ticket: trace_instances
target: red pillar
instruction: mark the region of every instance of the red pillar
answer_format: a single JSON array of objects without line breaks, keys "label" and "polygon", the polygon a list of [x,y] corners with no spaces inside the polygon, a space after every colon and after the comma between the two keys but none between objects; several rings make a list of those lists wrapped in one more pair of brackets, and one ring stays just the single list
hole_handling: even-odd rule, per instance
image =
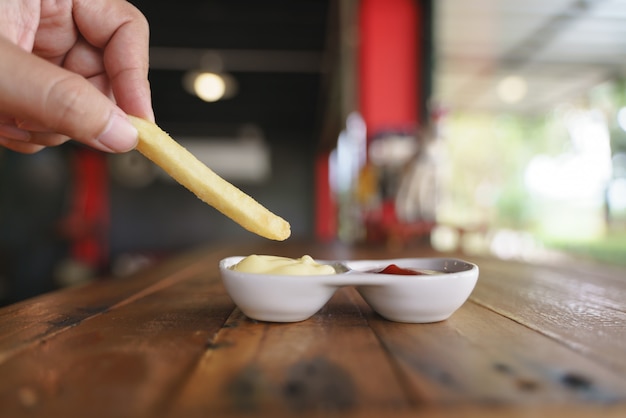
[{"label": "red pillar", "polygon": [[327,152],[323,152],[316,155],[315,168],[315,187],[316,197],[315,215],[316,219],[315,226],[315,235],[317,239],[325,242],[333,240],[336,236],[337,230],[337,217],[336,213],[337,209],[329,181],[329,160],[330,154]]},{"label": "red pillar", "polygon": [[[361,0],[358,13],[358,34],[359,40],[357,74],[353,75],[358,78],[358,109],[365,121],[369,139],[379,133],[391,130],[411,132],[420,126],[425,104],[423,99],[425,90],[423,83],[425,72],[430,70],[426,66],[423,36],[426,22],[429,18],[425,4],[428,0]],[[325,240],[335,237],[337,224],[336,207],[328,182],[328,154],[324,153],[316,160],[316,237]]]},{"label": "red pillar", "polygon": [[108,183],[106,154],[86,147],[76,146],[73,158],[73,182],[72,199],[70,211],[61,224],[62,232],[70,241],[70,251],[72,259],[97,270],[106,266],[109,254],[108,241],[109,226],[110,222]]},{"label": "red pillar", "polygon": [[369,136],[388,130],[412,130],[420,123],[419,116],[422,112],[420,100],[422,96],[420,82],[423,69],[421,65],[422,52],[421,29],[423,16],[419,0],[362,0],[359,18],[359,106],[367,126]]}]

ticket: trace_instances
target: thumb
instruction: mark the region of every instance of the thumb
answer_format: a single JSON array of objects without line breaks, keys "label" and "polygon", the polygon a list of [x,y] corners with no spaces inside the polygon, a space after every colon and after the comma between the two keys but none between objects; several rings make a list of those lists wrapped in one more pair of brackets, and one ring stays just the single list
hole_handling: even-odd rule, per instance
[{"label": "thumb", "polygon": [[98,149],[110,152],[123,152],[133,149],[137,143],[137,131],[127,118],[125,113],[110,99],[83,77],[48,62],[19,48],[5,38],[0,36],[0,54],[3,58],[0,62],[0,113],[9,114],[18,119],[36,123],[53,132],[65,135],[73,139]]}]

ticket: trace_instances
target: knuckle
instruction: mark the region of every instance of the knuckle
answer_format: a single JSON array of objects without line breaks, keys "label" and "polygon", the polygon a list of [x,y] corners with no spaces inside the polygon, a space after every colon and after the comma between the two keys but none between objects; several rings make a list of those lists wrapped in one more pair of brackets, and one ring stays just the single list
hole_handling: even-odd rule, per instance
[{"label": "knuckle", "polygon": [[55,132],[62,133],[78,139],[84,139],[90,136],[89,127],[93,126],[93,121],[89,121],[89,102],[91,95],[91,85],[79,75],[71,74],[59,79],[51,85],[44,101],[44,113],[49,115],[49,127]]}]

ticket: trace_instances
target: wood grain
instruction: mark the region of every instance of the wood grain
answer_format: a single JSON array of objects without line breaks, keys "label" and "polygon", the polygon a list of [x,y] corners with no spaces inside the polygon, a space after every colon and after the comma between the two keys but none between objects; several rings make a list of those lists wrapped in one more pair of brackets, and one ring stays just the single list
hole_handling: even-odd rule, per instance
[{"label": "wood grain", "polygon": [[478,402],[487,404],[494,403],[528,404],[573,403],[585,403],[608,404],[626,400],[626,378],[610,369],[599,367],[597,363],[555,341],[550,340],[536,332],[473,303],[467,303],[447,321],[415,327],[409,324],[390,323],[374,317],[370,324],[394,359],[410,385],[413,397],[429,404]]},{"label": "wood grain", "polygon": [[16,417],[21,413],[40,413],[46,416],[71,416],[75,410],[92,411],[89,416],[100,417],[119,416],[120,409],[130,416],[155,414],[164,400],[163,395],[171,391],[206,349],[207,342],[220,328],[235,307],[217,279],[201,271],[161,290],[147,294],[129,304],[118,306],[40,342],[36,347],[22,351],[0,365],[0,397],[3,413]]},{"label": "wood grain", "polygon": [[106,312],[121,304],[130,303],[137,297],[167,286],[186,277],[199,269],[207,269],[206,261],[199,259],[194,252],[174,260],[164,262],[152,268],[139,272],[132,280],[120,279],[105,279],[83,286],[72,288],[35,298],[0,309],[0,364],[22,350],[38,344],[60,332],[76,326],[89,319]]},{"label": "wood grain", "polygon": [[162,262],[123,280],[107,280],[50,294],[0,310],[0,416],[185,417],[296,417],[510,417],[626,417],[625,323],[626,287],[621,270],[580,265],[536,265],[467,256],[481,268],[479,282],[470,299],[447,321],[431,324],[404,324],[387,321],[371,310],[353,287],[342,288],[314,318],[294,324],[265,323],[248,319],[233,305],[219,278],[217,262],[226,256],[262,253],[298,257],[305,254],[328,259],[383,258],[436,255],[426,249],[397,250],[330,245],[255,243],[214,248],[202,248]]},{"label": "wood grain", "polygon": [[[480,260],[481,273],[480,284],[473,293],[472,300],[494,311],[565,345],[572,349],[592,357],[600,363],[626,374],[626,275],[611,269],[605,269],[598,265],[594,270],[582,274],[574,268],[569,266],[557,268],[551,266],[531,265],[520,263],[489,260]],[[581,269],[586,268],[581,263]]]},{"label": "wood grain", "polygon": [[359,297],[353,290],[345,289],[338,292],[324,309],[310,320],[293,324],[279,324],[261,323],[247,319],[237,309],[214,341],[216,349],[206,353],[170,408],[172,417],[182,412],[186,416],[224,416],[231,412],[252,414],[261,412],[279,416],[283,414],[323,413],[328,414],[370,409],[386,411],[409,406],[409,400],[375,335],[371,330],[354,300]]}]

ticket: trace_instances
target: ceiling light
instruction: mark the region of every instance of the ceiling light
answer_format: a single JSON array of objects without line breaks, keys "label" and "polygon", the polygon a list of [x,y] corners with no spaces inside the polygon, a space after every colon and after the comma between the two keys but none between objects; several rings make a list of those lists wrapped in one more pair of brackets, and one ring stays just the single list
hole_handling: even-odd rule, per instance
[{"label": "ceiling light", "polygon": [[186,90],[192,94],[207,102],[214,102],[223,99],[232,97],[235,93],[236,88],[236,84],[233,78],[225,74],[220,74],[209,72],[189,72],[184,76],[183,84]]},{"label": "ceiling light", "polygon": [[225,83],[222,77],[217,74],[211,73],[202,73],[197,75],[194,81],[194,91],[197,96],[203,100],[209,102],[215,102],[223,97],[226,89]]},{"label": "ceiling light", "polygon": [[504,102],[513,104],[518,102],[522,100],[526,95],[527,91],[527,84],[524,78],[517,76],[509,76],[504,78],[498,83],[497,90],[498,97]]}]

